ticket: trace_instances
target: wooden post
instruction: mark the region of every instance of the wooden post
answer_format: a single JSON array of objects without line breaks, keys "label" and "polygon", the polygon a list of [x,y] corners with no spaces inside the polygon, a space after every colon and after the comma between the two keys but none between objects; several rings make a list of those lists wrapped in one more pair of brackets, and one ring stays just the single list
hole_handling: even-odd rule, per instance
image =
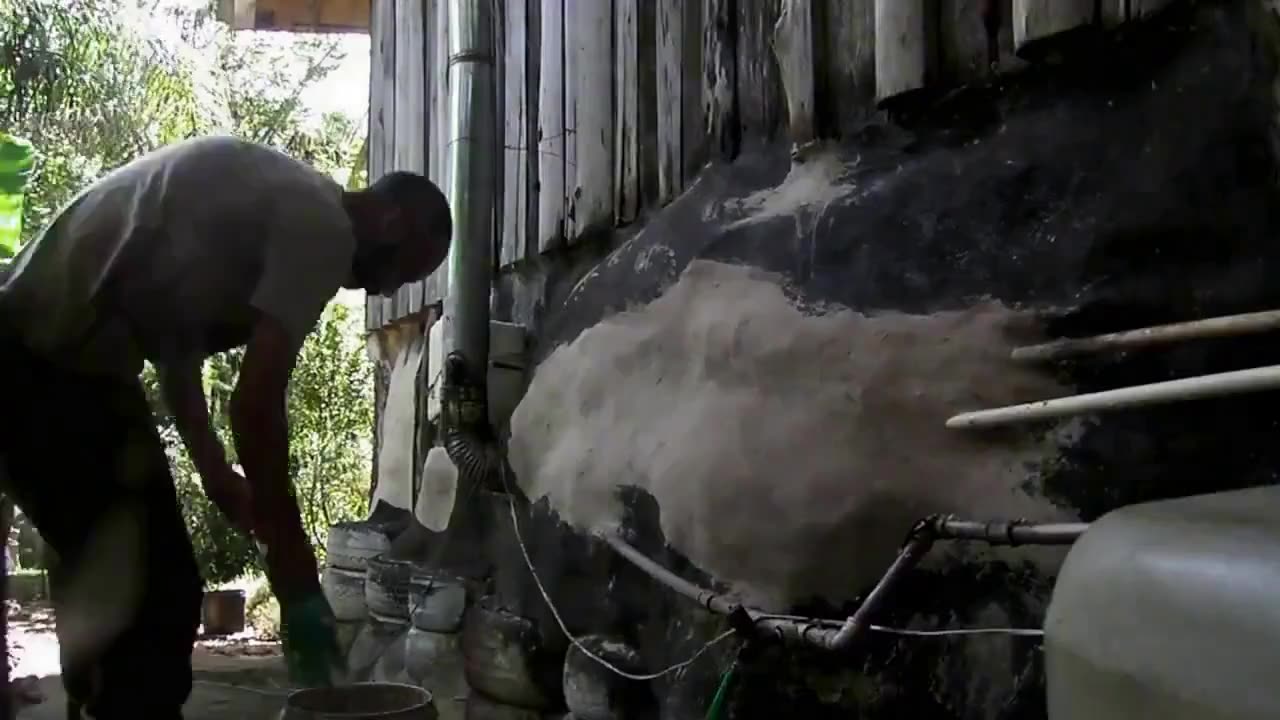
[{"label": "wooden post", "polygon": [[566,76],[564,30],[564,0],[541,0],[540,80],[538,98],[538,250],[546,253],[565,238],[566,175],[566,136],[565,113],[566,104],[565,85]]},{"label": "wooden post", "polygon": [[635,220],[639,211],[641,195],[640,157],[640,125],[642,109],[640,105],[640,72],[652,71],[656,68],[641,68],[639,50],[639,24],[640,0],[616,0],[614,64],[615,74],[616,113],[613,118],[614,134],[614,221],[621,226]]},{"label": "wooden post", "polygon": [[395,74],[396,70],[395,49],[395,0],[373,0],[371,23],[370,72],[370,140],[368,164],[369,180],[373,182],[386,172],[394,154]]},{"label": "wooden post", "polygon": [[1161,10],[1168,5],[1170,0],[1101,0],[1101,18],[1104,26],[1113,27],[1124,23],[1143,19]]},{"label": "wooden post", "polygon": [[506,266],[523,258],[526,242],[529,197],[527,180],[529,147],[532,142],[527,133],[530,109],[527,95],[526,70],[528,18],[526,0],[513,0],[504,4],[506,11],[503,24],[503,102],[502,151],[503,181],[502,213],[499,218],[501,242],[500,265]]},{"label": "wooden post", "polygon": [[813,26],[812,20],[813,12],[810,0],[783,0],[781,13],[773,31],[773,48],[779,64],[787,106],[789,128],[793,147],[803,146],[815,139],[814,107],[815,97],[815,64]]},{"label": "wooden post", "polygon": [[[394,120],[391,134],[393,138],[389,170],[400,170],[426,174],[428,170],[428,156],[427,137],[429,122],[425,100],[428,93],[426,5],[423,0],[396,0],[394,36]],[[393,316],[383,321],[397,320],[419,311],[423,305],[425,280],[402,286],[397,292],[393,304]],[[447,274],[438,272],[428,279],[434,285]]]},{"label": "wooden post", "polygon": [[[395,0],[372,0],[370,36],[369,134],[367,169],[370,185],[387,172],[394,154],[395,90]],[[371,296],[366,299],[366,328],[372,331],[388,321],[392,308],[392,302],[379,296]]]},{"label": "wooden post", "polygon": [[703,79],[702,98],[705,108],[707,141],[721,160],[732,160],[738,155],[741,143],[741,131],[737,109],[737,18],[733,3],[728,0],[702,0],[703,4],[705,30],[702,45]]},{"label": "wooden post", "polygon": [[875,0],[875,49],[876,101],[883,102],[903,94],[926,87],[929,68],[930,44],[927,32],[928,22],[926,10],[929,3],[924,0]]},{"label": "wooden post", "polygon": [[1095,10],[1095,0],[1012,0],[1012,20],[1015,52],[1022,54],[1031,46],[1038,42],[1080,27],[1092,23]]},{"label": "wooden post", "polygon": [[566,105],[567,127],[571,125],[571,151],[566,162],[566,175],[573,178],[570,188],[570,204],[568,241],[572,244],[587,230],[612,226],[614,218],[614,128],[615,124],[613,26],[614,0],[565,0],[565,31],[566,53],[566,86],[573,90]]}]

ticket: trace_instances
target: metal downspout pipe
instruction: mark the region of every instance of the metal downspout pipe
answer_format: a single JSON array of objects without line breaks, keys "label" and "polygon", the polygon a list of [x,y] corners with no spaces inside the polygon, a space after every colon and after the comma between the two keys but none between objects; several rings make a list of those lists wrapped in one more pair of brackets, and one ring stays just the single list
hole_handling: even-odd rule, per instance
[{"label": "metal downspout pipe", "polygon": [[449,128],[446,156],[449,197],[453,208],[455,236],[448,259],[448,293],[444,301],[443,330],[446,357],[441,396],[441,423],[446,451],[465,479],[494,486],[502,461],[496,445],[496,437],[488,422],[487,381],[489,362],[491,272],[494,234],[497,133],[493,0],[449,0],[448,60]]}]

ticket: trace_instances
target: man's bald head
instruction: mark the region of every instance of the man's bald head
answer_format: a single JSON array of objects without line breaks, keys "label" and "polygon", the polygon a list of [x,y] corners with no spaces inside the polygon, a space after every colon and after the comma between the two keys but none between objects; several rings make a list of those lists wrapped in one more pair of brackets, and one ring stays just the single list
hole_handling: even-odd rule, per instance
[{"label": "man's bald head", "polygon": [[348,287],[364,289],[371,293],[389,295],[402,285],[425,278],[447,259],[452,233],[451,209],[445,196],[435,184],[420,174],[398,171],[384,175],[366,190],[348,193],[346,203],[359,242]]}]

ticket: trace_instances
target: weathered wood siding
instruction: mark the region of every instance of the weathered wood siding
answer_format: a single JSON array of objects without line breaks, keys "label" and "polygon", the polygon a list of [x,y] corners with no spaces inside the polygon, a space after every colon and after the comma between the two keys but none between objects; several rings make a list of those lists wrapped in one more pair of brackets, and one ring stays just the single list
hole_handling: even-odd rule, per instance
[{"label": "weathered wood siding", "polygon": [[[1139,19],[1167,4],[1168,0],[1103,0],[1096,13],[1094,0],[539,0],[498,0],[496,100],[501,114],[495,261],[501,267],[519,263],[596,233],[633,222],[681,195],[708,161],[734,159],[747,140],[788,140],[798,145],[851,132],[861,125],[879,102],[988,78],[993,47],[1006,68],[1015,50],[1095,22],[1111,25]],[[421,170],[446,189],[448,0],[372,0],[370,178],[395,169]],[[368,304],[368,327],[376,328],[440,303],[447,290],[444,268],[430,279]],[[988,37],[990,18],[998,17],[1000,26]]]},{"label": "weathered wood siding", "polygon": [[[443,187],[447,187],[444,159],[447,112],[445,74],[447,66],[447,0],[373,0],[371,16],[370,109],[369,176],[372,182],[386,173],[401,170],[423,173]],[[443,266],[427,280],[402,287],[391,298],[371,297],[366,301],[366,325],[370,330],[419,313],[436,303],[447,291],[447,272]]]}]

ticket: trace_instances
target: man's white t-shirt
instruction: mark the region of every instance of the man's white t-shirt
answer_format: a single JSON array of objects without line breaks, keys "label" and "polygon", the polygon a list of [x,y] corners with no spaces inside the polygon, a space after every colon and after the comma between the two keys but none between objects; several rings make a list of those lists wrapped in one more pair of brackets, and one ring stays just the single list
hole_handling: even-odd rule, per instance
[{"label": "man's white t-shirt", "polygon": [[257,312],[279,320],[299,346],[336,292],[350,276],[356,242],[339,185],[316,170],[275,150],[229,137],[205,137],[168,146],[117,169],[76,197],[38,238],[18,253],[0,290],[0,322],[15,330],[29,349],[80,370],[137,376],[144,358],[157,362],[195,355],[201,357],[245,343]]}]

